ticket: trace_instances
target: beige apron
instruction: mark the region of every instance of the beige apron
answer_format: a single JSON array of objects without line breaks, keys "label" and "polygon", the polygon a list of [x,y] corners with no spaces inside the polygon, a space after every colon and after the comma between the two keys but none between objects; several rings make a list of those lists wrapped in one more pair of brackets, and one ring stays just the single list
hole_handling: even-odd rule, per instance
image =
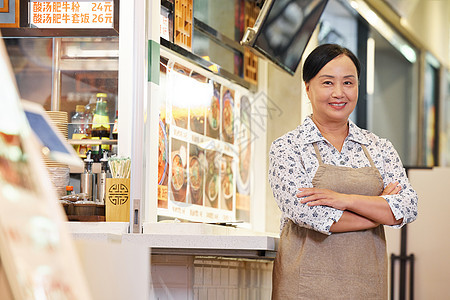
[{"label": "beige apron", "polygon": [[[277,254],[274,265],[272,299],[279,299],[377,299],[387,299],[387,256],[384,229],[382,225],[369,230],[341,233],[334,233],[329,236],[297,225],[289,220],[282,230]],[[361,145],[365,154],[370,162],[371,167],[355,168],[343,167],[323,164],[317,145],[314,145],[319,164],[318,170],[312,182],[314,187],[330,189],[341,193],[379,196],[384,188],[380,173],[376,168],[365,146]]]}]

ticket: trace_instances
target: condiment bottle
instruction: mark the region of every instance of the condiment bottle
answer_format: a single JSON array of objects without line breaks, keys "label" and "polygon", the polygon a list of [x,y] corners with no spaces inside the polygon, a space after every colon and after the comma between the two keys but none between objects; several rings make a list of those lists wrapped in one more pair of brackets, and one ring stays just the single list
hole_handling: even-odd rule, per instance
[{"label": "condiment bottle", "polygon": [[97,201],[104,204],[106,192],[106,178],[111,177],[110,175],[111,175],[108,171],[108,154],[105,150],[102,155],[104,156],[100,159],[101,167],[101,171],[97,179]]},{"label": "condiment bottle", "polygon": [[[103,93],[97,93],[97,100],[95,112],[93,118],[92,125],[91,140],[109,140],[110,134],[110,128],[109,117],[107,111],[107,99],[106,101],[107,94]],[[102,155],[102,150],[110,151],[109,145],[92,145],[92,157],[95,161],[99,161]]]},{"label": "condiment bottle", "polygon": [[87,200],[94,200],[93,197],[95,195],[94,190],[94,174],[92,173],[92,169],[93,159],[91,159],[91,152],[88,152],[86,159],[84,159],[84,173],[81,174],[80,191],[81,193],[85,193],[87,198]]},{"label": "condiment bottle", "polygon": [[74,193],[73,190],[73,186],[66,186],[66,195],[72,195]]}]

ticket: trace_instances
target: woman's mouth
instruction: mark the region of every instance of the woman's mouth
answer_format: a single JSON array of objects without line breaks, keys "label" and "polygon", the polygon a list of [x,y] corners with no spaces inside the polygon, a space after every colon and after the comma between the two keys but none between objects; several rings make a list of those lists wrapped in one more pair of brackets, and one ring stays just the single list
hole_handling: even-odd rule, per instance
[{"label": "woman's mouth", "polygon": [[330,105],[337,108],[343,107],[347,104],[344,102],[340,103],[330,103]]}]

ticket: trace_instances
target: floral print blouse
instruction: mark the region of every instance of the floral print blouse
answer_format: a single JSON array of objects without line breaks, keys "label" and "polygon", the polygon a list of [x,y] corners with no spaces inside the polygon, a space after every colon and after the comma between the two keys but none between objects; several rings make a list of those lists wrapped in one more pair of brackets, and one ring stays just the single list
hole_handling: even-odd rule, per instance
[{"label": "floral print blouse", "polygon": [[376,167],[382,176],[384,187],[391,182],[398,181],[402,188],[399,194],[382,196],[388,203],[397,221],[403,217],[403,223],[392,227],[400,227],[415,220],[417,216],[417,208],[418,196],[409,181],[398,154],[390,142],[356,126],[353,122],[349,119],[349,132],[340,152],[324,138],[310,117],[307,117],[303,124],[274,141],[271,146],[269,154],[270,163],[269,170],[269,180],[273,193],[278,205],[282,212],[281,223],[281,230],[289,219],[300,226],[321,232],[329,235],[331,225],[339,220],[343,213],[341,210],[326,206],[314,206],[310,207],[305,204],[300,203],[300,199],[296,195],[301,187],[313,187],[312,182],[319,165],[312,143],[317,143],[324,164],[349,167],[354,168],[369,167],[370,163],[360,145],[365,145]]}]

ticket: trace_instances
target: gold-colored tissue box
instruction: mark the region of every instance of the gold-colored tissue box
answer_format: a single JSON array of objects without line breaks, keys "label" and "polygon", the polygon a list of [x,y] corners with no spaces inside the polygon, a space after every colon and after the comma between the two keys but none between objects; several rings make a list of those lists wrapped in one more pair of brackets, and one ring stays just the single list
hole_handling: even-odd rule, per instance
[{"label": "gold-colored tissue box", "polygon": [[130,178],[107,178],[106,181],[105,213],[106,217],[106,222],[129,222],[130,212]]}]

